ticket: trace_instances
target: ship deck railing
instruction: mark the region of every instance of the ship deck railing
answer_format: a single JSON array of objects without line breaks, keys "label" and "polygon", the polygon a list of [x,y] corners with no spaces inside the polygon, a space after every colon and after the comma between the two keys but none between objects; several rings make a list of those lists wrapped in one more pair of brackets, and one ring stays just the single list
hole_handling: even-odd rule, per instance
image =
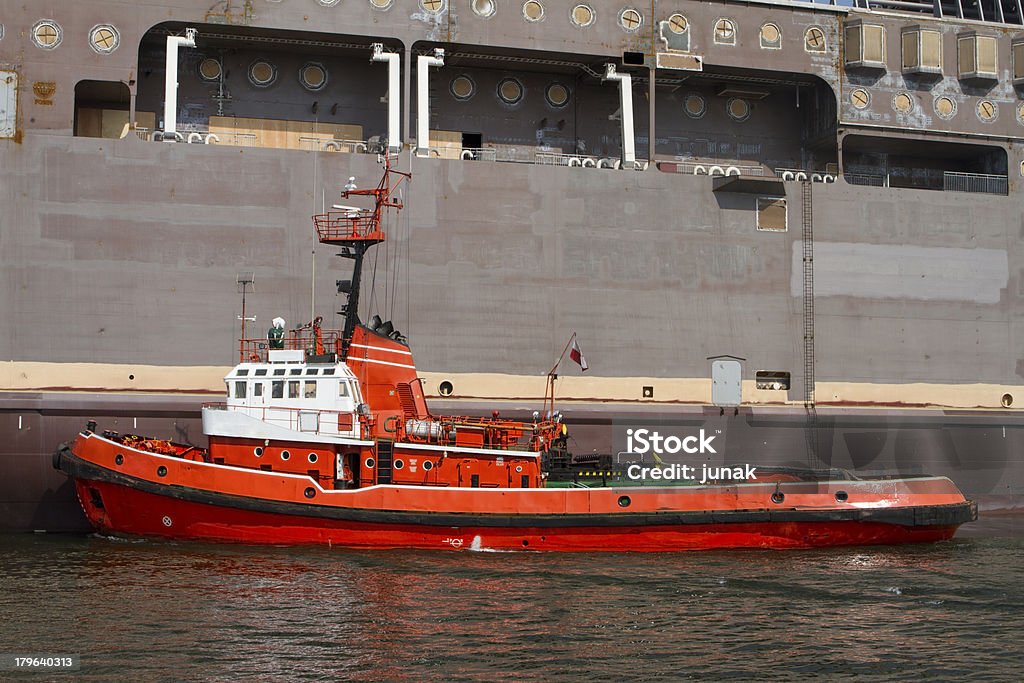
[{"label": "ship deck railing", "polygon": [[998,195],[1008,195],[1008,175],[986,174],[946,171],[942,175],[942,183],[939,187],[937,178],[930,186],[911,185],[906,184],[902,176],[895,176],[887,174],[853,173],[845,173],[841,175],[848,184],[867,186],[895,188],[937,190],[952,192],[978,193]]}]

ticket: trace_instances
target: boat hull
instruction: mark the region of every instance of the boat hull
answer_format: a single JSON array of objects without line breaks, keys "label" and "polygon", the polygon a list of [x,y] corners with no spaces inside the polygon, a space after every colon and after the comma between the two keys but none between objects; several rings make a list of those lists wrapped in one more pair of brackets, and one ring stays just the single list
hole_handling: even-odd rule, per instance
[{"label": "boat hull", "polygon": [[[127,486],[102,482],[79,481],[76,486],[88,518],[101,534],[189,540],[284,545],[314,545],[383,549],[402,548],[495,551],[673,551],[750,548],[775,549],[794,549],[836,546],[905,544],[941,541],[952,538],[958,525],[911,526],[869,521],[790,521],[732,522],[646,526],[495,527],[363,522],[319,518],[223,507],[140,491]],[[105,505],[102,510],[89,503],[95,490]]]},{"label": "boat hull", "polygon": [[[85,515],[98,532],[115,535],[270,544],[313,544],[361,548],[594,551],[669,551],[744,548],[780,549],[929,542],[951,539],[960,524],[976,518],[977,509],[945,478],[872,482],[795,482],[774,486],[802,505],[757,508],[757,497],[772,493],[773,485],[672,488],[546,489],[439,489],[385,486],[355,491],[326,492],[300,476],[244,471],[132,450],[84,433],[75,446],[57,451],[53,464],[72,478]],[[865,497],[865,507],[817,504],[837,485]],[[138,473],[160,470],[166,484]],[[212,476],[222,481],[221,487],[203,486]],[[870,488],[887,491],[869,502]]]}]

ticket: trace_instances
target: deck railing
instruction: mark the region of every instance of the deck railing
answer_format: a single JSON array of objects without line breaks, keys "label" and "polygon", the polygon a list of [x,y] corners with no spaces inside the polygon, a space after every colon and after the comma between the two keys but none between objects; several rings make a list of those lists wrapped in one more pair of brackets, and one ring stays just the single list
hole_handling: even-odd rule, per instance
[{"label": "deck railing", "polygon": [[943,189],[947,191],[980,193],[1002,195],[1008,195],[1008,176],[1004,175],[951,172],[944,172],[943,177]]}]

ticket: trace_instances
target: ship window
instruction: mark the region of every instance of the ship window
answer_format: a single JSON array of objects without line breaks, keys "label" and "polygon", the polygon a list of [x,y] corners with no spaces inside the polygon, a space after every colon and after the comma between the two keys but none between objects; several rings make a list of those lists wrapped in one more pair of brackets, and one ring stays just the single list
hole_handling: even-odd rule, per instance
[{"label": "ship window", "polygon": [[778,26],[773,23],[766,23],[761,27],[760,34],[760,46],[765,49],[780,49],[782,45],[781,40],[781,32]]},{"label": "ship window", "polygon": [[288,398],[293,399],[299,398],[300,394],[300,381],[288,381]]},{"label": "ship window", "polygon": [[506,78],[499,83],[498,88],[498,94],[501,100],[508,104],[516,104],[522,99],[523,93],[523,89],[521,83],[517,80],[513,78]]},{"label": "ship window", "polygon": [[526,20],[532,22],[540,21],[544,15],[544,6],[537,0],[528,0],[523,4],[522,9],[523,15]]},{"label": "ship window", "polygon": [[304,398],[309,399],[316,398],[316,393],[317,381],[306,381],[304,388]]},{"label": "ship window", "polygon": [[827,47],[823,30],[820,27],[814,26],[807,29],[805,33],[804,46],[806,52],[825,52]]},{"label": "ship window", "polygon": [[253,397],[263,397],[263,392],[264,386],[262,382],[255,382],[253,385]]},{"label": "ship window", "polygon": [[440,13],[444,7],[444,0],[420,0],[420,6],[426,11],[435,14]]},{"label": "ship window", "polygon": [[621,27],[628,32],[633,32],[639,29],[642,24],[642,15],[636,9],[628,8],[622,11],[619,16],[619,22]]},{"label": "ship window", "polygon": [[254,375],[257,376],[266,376],[267,374],[267,369],[265,368],[259,368],[254,371]]},{"label": "ship window", "polygon": [[274,370],[274,376],[281,376],[285,374],[285,369],[281,368]]},{"label": "ship window", "polygon": [[301,368],[293,368],[289,370],[289,375],[293,376],[302,374],[301,373]]},{"label": "ship window", "polygon": [[62,28],[55,22],[51,20],[43,20],[36,23],[32,28],[32,41],[39,47],[45,49],[53,49],[59,46],[62,40]]},{"label": "ship window", "polygon": [[941,35],[938,31],[919,29],[915,27],[904,31],[902,35],[902,65],[903,71],[911,73],[941,73]]},{"label": "ship window", "polygon": [[883,26],[864,24],[854,24],[846,26],[845,33],[845,63],[849,67],[885,68],[885,30]]},{"label": "ship window", "polygon": [[335,369],[333,368],[328,368],[323,370],[323,375],[334,375],[335,373]]},{"label": "ship window", "polygon": [[306,375],[316,375],[319,373],[319,369],[315,368],[307,368],[306,373]]},{"label": "ship window", "polygon": [[92,28],[90,32],[90,46],[97,52],[103,54],[108,54],[116,50],[119,45],[120,37],[116,28],[108,24],[101,24]]},{"label": "ship window", "polygon": [[286,461],[290,459],[291,455],[289,451],[287,450],[283,450],[280,455],[281,459]]},{"label": "ship window", "polygon": [[496,8],[496,4],[495,0],[473,0],[472,5],[473,11],[479,16],[487,18],[495,14]]},{"label": "ship window", "polygon": [[247,376],[249,372],[248,369],[238,369],[236,374],[240,377],[245,376]]},{"label": "ship window", "polygon": [[215,58],[210,57],[202,60],[198,66],[198,72],[202,80],[210,82],[219,80],[222,74],[222,66],[219,60]]},{"label": "ship window", "polygon": [[273,84],[277,76],[277,70],[275,66],[264,60],[257,60],[250,65],[248,73],[249,79],[252,84],[258,87],[268,87]]},{"label": "ship window", "polygon": [[327,83],[328,78],[326,69],[322,64],[311,62],[303,66],[300,72],[300,82],[307,90],[316,91],[323,89]]},{"label": "ship window", "polygon": [[959,77],[963,79],[974,79],[995,80],[997,76],[997,40],[993,37],[969,34],[958,37],[958,55]]},{"label": "ship window", "polygon": [[787,231],[787,207],[785,198],[763,197],[757,197],[757,230],[768,231]]},{"label": "ship window", "polygon": [[235,382],[235,398],[246,398],[246,383],[243,381]]},{"label": "ship window", "polygon": [[724,18],[719,18],[715,25],[714,32],[714,43],[725,45],[735,45],[736,41],[736,29],[735,24],[732,20]]},{"label": "ship window", "polygon": [[571,12],[571,17],[572,21],[576,26],[583,27],[590,26],[594,21],[595,15],[593,9],[589,6],[585,4],[581,4],[574,6]]},{"label": "ship window", "polygon": [[455,98],[461,101],[465,101],[471,98],[475,91],[475,85],[472,79],[466,75],[459,75],[452,80],[450,84],[450,91]]},{"label": "ship window", "polygon": [[339,397],[345,397],[349,396],[349,390],[348,383],[342,380],[339,384],[339,391],[338,393]]},{"label": "ship window", "polygon": [[284,381],[274,381],[272,384],[272,398],[279,399],[283,398],[284,388]]},{"label": "ship window", "polygon": [[563,84],[555,82],[549,85],[545,92],[545,98],[550,105],[557,108],[563,107],[568,103],[570,95],[569,89]]},{"label": "ship window", "polygon": [[756,388],[760,390],[788,390],[790,387],[791,373],[782,371],[757,371],[755,375]]},{"label": "ship window", "polygon": [[390,8],[393,3],[393,0],[370,0],[370,4],[376,9],[383,10],[391,9]]}]

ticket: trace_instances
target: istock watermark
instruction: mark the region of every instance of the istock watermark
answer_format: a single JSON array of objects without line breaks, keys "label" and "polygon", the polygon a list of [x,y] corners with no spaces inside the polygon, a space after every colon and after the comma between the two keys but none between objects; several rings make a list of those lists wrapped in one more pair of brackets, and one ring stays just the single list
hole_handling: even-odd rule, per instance
[{"label": "istock watermark", "polygon": [[664,437],[659,431],[642,428],[635,429],[627,427],[626,432],[627,441],[626,446],[626,453],[641,454],[651,453],[660,454],[670,454],[674,455],[683,452],[689,454],[717,453],[712,444],[717,435],[707,435],[704,429],[700,429],[698,434],[680,437],[673,434]]}]

